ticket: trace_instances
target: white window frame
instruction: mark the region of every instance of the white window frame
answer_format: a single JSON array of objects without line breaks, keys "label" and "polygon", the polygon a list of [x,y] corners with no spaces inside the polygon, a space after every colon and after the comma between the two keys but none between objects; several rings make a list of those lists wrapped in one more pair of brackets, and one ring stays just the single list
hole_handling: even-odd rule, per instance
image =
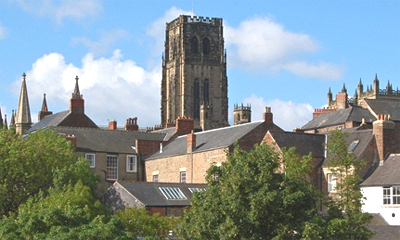
[{"label": "white window frame", "polygon": [[334,173],[328,173],[327,176],[327,188],[328,192],[336,192],[337,180],[337,175]]},{"label": "white window frame", "polygon": [[383,202],[382,202],[384,206],[390,206],[388,205],[395,206],[399,206],[400,204],[400,186],[393,186],[389,187],[383,187],[382,190]]},{"label": "white window frame", "polygon": [[126,171],[129,172],[137,172],[137,155],[127,155],[126,158]]},{"label": "white window frame", "polygon": [[382,190],[383,198],[383,205],[391,205],[392,201],[391,200],[391,188],[389,187],[383,187],[383,192]]},{"label": "white window frame", "polygon": [[107,155],[107,164],[106,179],[109,180],[118,180],[118,156],[116,155]]},{"label": "white window frame", "polygon": [[[96,166],[95,162],[96,162],[95,158],[95,154],[93,153],[86,153],[85,156],[86,160],[89,162],[90,168],[95,168],[95,164]],[[92,159],[90,158],[93,157]]]},{"label": "white window frame", "polygon": [[153,174],[153,182],[158,182],[159,180],[159,174]]},{"label": "white window frame", "polygon": [[186,171],[180,171],[180,183],[186,183],[187,181],[187,176]]}]

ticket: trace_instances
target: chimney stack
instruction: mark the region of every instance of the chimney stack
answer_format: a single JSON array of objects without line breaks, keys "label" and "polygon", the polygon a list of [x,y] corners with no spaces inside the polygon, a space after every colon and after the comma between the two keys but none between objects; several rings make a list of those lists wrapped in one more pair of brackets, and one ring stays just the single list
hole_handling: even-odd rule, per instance
[{"label": "chimney stack", "polygon": [[191,133],[187,134],[187,153],[192,153],[196,148],[196,136],[193,131]]},{"label": "chimney stack", "polygon": [[273,115],[271,111],[271,107],[265,107],[265,110],[263,115],[263,119],[266,123],[273,124]]},{"label": "chimney stack", "polygon": [[137,117],[133,118],[128,118],[126,121],[125,130],[128,131],[138,131],[139,129],[138,125],[137,124]]},{"label": "chimney stack", "polygon": [[390,120],[390,115],[378,115],[377,120],[373,122],[373,133],[375,137],[378,153],[378,155],[380,162],[383,162],[388,154],[392,153],[394,148],[395,142],[395,124],[394,122]]},{"label": "chimney stack", "polygon": [[178,135],[182,135],[187,134],[193,131],[194,127],[194,123],[193,119],[192,119],[188,117],[184,116],[182,117],[178,117],[178,119],[176,121],[176,133],[177,131]]},{"label": "chimney stack", "polygon": [[111,121],[109,123],[109,130],[117,130],[117,121],[115,120]]}]

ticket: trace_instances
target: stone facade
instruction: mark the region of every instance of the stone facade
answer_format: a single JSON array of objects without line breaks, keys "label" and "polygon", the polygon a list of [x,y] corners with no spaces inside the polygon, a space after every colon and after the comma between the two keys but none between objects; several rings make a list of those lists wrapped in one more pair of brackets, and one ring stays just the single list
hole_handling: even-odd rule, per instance
[{"label": "stone facade", "polygon": [[207,169],[213,165],[211,164],[220,164],[227,159],[226,153],[229,148],[222,148],[218,149],[196,153],[189,153],[184,155],[180,155],[172,157],[149,161],[146,161],[145,165],[146,169],[146,178],[149,183],[154,179],[153,176],[158,174],[158,182],[172,182],[179,183],[181,179],[180,178],[180,173],[184,171],[186,174],[186,183],[206,183],[205,178]]},{"label": "stone facade", "polygon": [[161,122],[163,126],[174,121],[179,117],[186,116],[194,120],[195,128],[199,127],[205,130],[227,126],[228,124],[228,104],[227,89],[226,58],[224,50],[223,27],[221,18],[210,18],[182,16],[167,24],[166,29],[165,49],[162,66],[161,103]]}]

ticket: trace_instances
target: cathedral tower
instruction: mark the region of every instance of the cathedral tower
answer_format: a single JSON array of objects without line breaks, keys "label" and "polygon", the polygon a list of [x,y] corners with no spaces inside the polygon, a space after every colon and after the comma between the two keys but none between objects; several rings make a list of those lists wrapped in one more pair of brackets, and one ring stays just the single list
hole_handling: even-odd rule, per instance
[{"label": "cathedral tower", "polygon": [[204,130],[226,126],[228,125],[228,103],[227,90],[226,57],[224,47],[222,18],[212,18],[194,17],[182,15],[166,25],[165,51],[163,56],[162,69],[161,100],[161,121],[164,126],[174,121],[179,117],[185,116],[193,119],[195,126],[205,128]]}]

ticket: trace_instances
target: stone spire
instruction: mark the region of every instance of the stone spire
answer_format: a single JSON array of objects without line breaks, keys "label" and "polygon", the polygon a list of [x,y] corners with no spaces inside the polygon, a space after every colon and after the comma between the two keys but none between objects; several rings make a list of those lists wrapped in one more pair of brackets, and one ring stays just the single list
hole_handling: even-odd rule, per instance
[{"label": "stone spire", "polygon": [[10,126],[11,126],[15,127],[15,112],[16,111],[12,110],[12,114],[10,122]]},{"label": "stone spire", "polygon": [[375,78],[373,83],[374,87],[373,86],[375,96],[378,96],[379,94],[379,80],[377,76],[377,75],[376,73]]},{"label": "stone spire", "polygon": [[72,95],[72,98],[75,99],[81,99],[82,97],[82,95],[80,93],[78,81],[79,79],[77,75],[75,79],[76,80],[74,92]]},{"label": "stone spire", "polygon": [[25,134],[32,124],[29,104],[28,93],[26,85],[26,75],[25,73],[21,76],[23,76],[19,101],[18,108],[16,115],[15,123],[16,129],[16,133],[21,134]]},{"label": "stone spire", "polygon": [[345,86],[345,83],[343,83],[342,91],[340,92],[344,93],[347,93],[347,90]]},{"label": "stone spire", "polygon": [[3,125],[4,129],[7,129],[8,131],[7,117],[7,116],[5,113],[4,126]]},{"label": "stone spire", "polygon": [[38,116],[38,121],[40,121],[45,117],[52,114],[52,112],[50,111],[48,111],[47,103],[46,98],[46,94],[44,94],[42,105],[41,111],[39,111]]},{"label": "stone spire", "polygon": [[70,100],[70,109],[71,113],[82,114],[84,114],[84,102],[83,95],[80,94],[78,81],[79,79],[77,75],[75,79],[76,80],[74,92],[73,91],[72,96]]},{"label": "stone spire", "polygon": [[48,110],[46,98],[46,94],[44,92],[44,95],[42,105],[41,111],[43,111],[47,112]]}]

